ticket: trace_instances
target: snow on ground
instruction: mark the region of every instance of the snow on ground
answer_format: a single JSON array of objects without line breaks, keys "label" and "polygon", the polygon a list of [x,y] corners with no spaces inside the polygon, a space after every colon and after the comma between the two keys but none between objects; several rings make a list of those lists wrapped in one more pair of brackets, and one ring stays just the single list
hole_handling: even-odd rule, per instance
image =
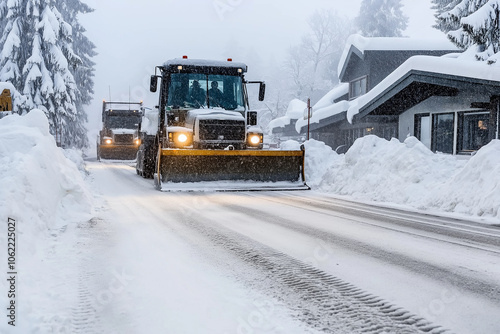
[{"label": "snow on ground", "polygon": [[[75,289],[75,274],[79,269],[72,259],[75,254],[85,254],[86,244],[92,245],[92,240],[82,241],[79,237],[95,213],[106,209],[97,207],[95,203],[99,195],[92,194],[84,178],[84,163],[78,151],[64,151],[57,147],[54,139],[49,133],[47,119],[42,111],[34,110],[25,116],[11,115],[0,120],[0,219],[5,227],[9,218],[15,219],[17,239],[15,270],[19,270],[18,290],[16,311],[23,319],[16,328],[19,333],[59,331],[69,326],[72,309],[67,307],[78,300]],[[398,204],[418,209],[457,213],[498,223],[500,219],[500,140],[495,140],[468,159],[431,152],[413,136],[402,143],[396,140],[388,141],[371,135],[357,140],[347,153],[339,155],[323,143],[313,140],[306,142],[306,177],[310,186],[317,191],[363,201]],[[5,251],[0,252],[0,262],[7,266],[7,226],[0,231],[0,241]],[[299,142],[288,141],[282,144],[283,149],[299,149]],[[4,320],[0,325],[0,333],[9,332],[11,328]],[[118,243],[111,253],[120,253],[128,244]],[[208,287],[218,280],[218,274],[213,274],[206,283]],[[2,292],[8,291],[8,282],[4,279],[0,285]],[[126,224],[121,232],[125,236],[130,224]],[[248,312],[247,306],[242,306],[237,312]],[[122,201],[120,193],[115,200],[117,206]],[[9,302],[5,297],[2,301],[5,310]],[[180,264],[179,270],[192,274]],[[170,247],[165,247],[164,253],[169,254]],[[251,304],[251,296],[246,296],[247,300]],[[143,291],[139,284],[136,291]],[[75,247],[83,242],[84,246]]]},{"label": "snow on ground", "polygon": [[[11,115],[0,120],[0,219],[4,227],[0,233],[0,242],[3,246],[0,258],[3,268],[7,268],[7,244],[12,242],[7,235],[7,223],[9,218],[15,220],[16,243],[15,248],[15,262],[9,271],[18,272],[17,283],[16,307],[17,316],[22,314],[23,322],[16,325],[19,332],[27,333],[43,320],[40,319],[48,314],[42,310],[52,309],[52,315],[58,314],[58,303],[68,296],[59,296],[52,284],[60,284],[52,280],[54,273],[65,276],[50,264],[53,243],[49,242],[59,230],[67,228],[67,225],[87,220],[92,216],[92,197],[75,163],[67,159],[61,150],[57,147],[54,139],[49,133],[49,124],[42,110],[33,110],[25,116]],[[2,279],[0,286],[3,295],[7,296],[8,287],[6,279]],[[6,320],[0,323],[0,332],[5,333],[9,331]],[[10,301],[2,297],[2,305],[5,306]]]},{"label": "snow on ground", "polygon": [[[34,231],[45,232],[47,228],[57,228],[62,226],[73,219],[78,219],[82,213],[90,214],[92,205],[91,195],[75,163],[66,158],[62,150],[56,147],[55,140],[49,133],[49,126],[45,114],[40,110],[33,110],[25,116],[12,115],[0,120],[0,176],[0,214],[2,218],[11,217],[26,221]],[[75,153],[67,152],[68,156]]]},{"label": "snow on ground", "polygon": [[[232,280],[227,272],[219,268],[213,268],[192,251],[194,246],[176,236],[165,221],[175,224],[180,223],[176,216],[160,215],[143,207],[135,211],[133,195],[128,201],[126,191],[130,186],[121,187],[121,175],[110,180],[104,164],[94,164],[98,170],[88,175],[80,151],[59,149],[49,131],[48,121],[42,110],[33,110],[25,116],[11,115],[0,120],[0,218],[3,223],[0,233],[0,242],[4,251],[0,252],[0,261],[7,269],[8,220],[15,220],[16,245],[14,261],[7,277],[14,277],[13,286],[4,278],[0,284],[4,321],[0,321],[0,333],[126,333],[159,332],[192,333],[198,332],[249,333],[264,326],[267,331],[279,333],[311,333],[289,315],[287,310],[271,297],[247,291],[244,286]],[[11,300],[15,306],[13,326],[9,325],[6,317]],[[155,253],[143,245],[155,246]],[[133,179],[138,182],[150,182],[141,178]],[[6,298],[9,290],[16,294]],[[150,222],[145,227],[140,219]]]},{"label": "snow on ground", "polygon": [[[313,140],[306,142],[306,180],[312,188],[320,191],[348,197],[355,200],[383,203],[389,203],[427,211],[464,215],[468,218],[480,218],[487,222],[499,224],[500,217],[500,140],[495,140],[481,149],[468,160],[463,157],[433,153],[414,137],[408,137],[403,144],[396,139],[389,141],[375,136],[367,136],[357,140],[347,153],[338,155],[328,146]],[[285,148],[296,148],[300,144],[289,141],[283,144]]]}]

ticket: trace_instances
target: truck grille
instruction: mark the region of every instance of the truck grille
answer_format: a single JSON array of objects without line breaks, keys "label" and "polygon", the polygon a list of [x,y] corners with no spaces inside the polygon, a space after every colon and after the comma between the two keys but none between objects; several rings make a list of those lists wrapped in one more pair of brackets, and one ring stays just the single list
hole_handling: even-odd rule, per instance
[{"label": "truck grille", "polygon": [[245,139],[245,121],[229,120],[199,120],[199,136],[200,140],[205,140],[244,141]]},{"label": "truck grille", "polygon": [[114,137],[114,142],[117,144],[131,144],[133,143],[134,135],[132,134],[115,134]]}]

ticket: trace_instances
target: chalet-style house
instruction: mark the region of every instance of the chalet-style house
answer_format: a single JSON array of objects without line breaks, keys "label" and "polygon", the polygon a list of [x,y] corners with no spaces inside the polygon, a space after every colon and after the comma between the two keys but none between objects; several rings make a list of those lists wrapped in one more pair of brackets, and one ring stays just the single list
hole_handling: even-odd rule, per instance
[{"label": "chalet-style house", "polygon": [[[313,115],[310,121],[310,137],[323,141],[339,152],[345,151],[358,138],[368,134],[374,134],[387,139],[397,138],[403,142],[407,136],[416,136],[432,151],[453,154],[470,154],[493,139],[498,138],[500,94],[500,66],[462,59],[458,50],[446,41],[425,41],[406,38],[366,38],[354,34],[349,38],[339,65],[339,77],[341,84],[330,92],[313,107]],[[296,121],[296,130],[301,133],[307,132],[307,120],[301,118]]]}]

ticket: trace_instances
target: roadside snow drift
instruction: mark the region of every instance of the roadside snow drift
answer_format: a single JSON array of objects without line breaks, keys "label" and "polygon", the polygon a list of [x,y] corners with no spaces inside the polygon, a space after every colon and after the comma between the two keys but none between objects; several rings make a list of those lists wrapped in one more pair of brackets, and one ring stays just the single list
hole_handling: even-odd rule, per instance
[{"label": "roadside snow drift", "polygon": [[[410,137],[403,143],[395,139],[388,141],[375,136],[367,136],[357,140],[345,155],[338,155],[327,146],[313,140],[306,142],[306,180],[313,189],[350,197],[356,200],[391,203],[408,206],[423,210],[449,212],[484,218],[496,221],[500,218],[500,140],[495,140],[481,149],[469,160],[456,156],[433,153],[414,137]],[[289,148],[293,147],[292,143],[288,142],[284,144]]]},{"label": "roadside snow drift", "polygon": [[57,147],[54,139],[49,133],[49,126],[45,114],[40,110],[33,110],[24,116],[12,115],[0,120],[0,216],[4,221],[9,217],[31,223],[30,231],[42,231],[59,226],[63,223],[91,210],[91,196],[76,165],[65,157],[61,149]]},{"label": "roadside snow drift", "polygon": [[[33,110],[24,116],[12,115],[0,119],[0,220],[3,227],[0,232],[0,243],[2,247],[0,254],[0,260],[7,272],[18,272],[14,285],[3,278],[0,288],[6,295],[15,285],[15,290],[3,299],[5,321],[0,324],[0,333],[9,332],[15,328],[20,333],[36,332],[37,324],[42,322],[41,317],[55,317],[59,312],[57,304],[64,297],[58,296],[54,286],[62,284],[54,279],[54,274],[63,280],[62,272],[64,268],[50,263],[50,254],[54,252],[54,241],[60,233],[66,229],[67,225],[88,220],[92,212],[92,198],[75,163],[67,159],[50,134],[48,121],[42,110]],[[7,307],[15,301],[17,320],[14,327],[6,322]],[[15,244],[7,233],[8,221],[15,221],[15,226],[9,224],[9,232],[15,232]],[[10,256],[16,259],[12,265],[7,266],[8,243]],[[67,303],[60,303],[62,307],[67,307]]]}]

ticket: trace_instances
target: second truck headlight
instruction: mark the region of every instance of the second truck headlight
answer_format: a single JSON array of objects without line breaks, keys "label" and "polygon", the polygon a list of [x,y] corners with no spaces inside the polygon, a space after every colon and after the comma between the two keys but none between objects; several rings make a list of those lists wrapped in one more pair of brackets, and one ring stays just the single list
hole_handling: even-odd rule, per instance
[{"label": "second truck headlight", "polygon": [[170,144],[174,146],[179,148],[184,147],[191,146],[192,144],[192,134],[188,132],[169,132],[168,135]]},{"label": "second truck headlight", "polygon": [[263,143],[263,135],[261,134],[249,134],[247,139],[248,145],[256,147]]}]

